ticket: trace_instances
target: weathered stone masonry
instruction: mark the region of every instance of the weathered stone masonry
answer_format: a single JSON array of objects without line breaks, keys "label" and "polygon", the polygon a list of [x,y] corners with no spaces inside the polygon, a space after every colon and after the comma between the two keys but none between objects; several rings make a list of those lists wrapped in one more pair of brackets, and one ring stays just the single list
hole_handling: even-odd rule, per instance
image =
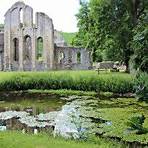
[{"label": "weathered stone masonry", "polygon": [[66,47],[58,47],[55,49],[56,55],[55,59],[56,65],[55,63],[56,69],[75,69],[73,70],[82,69],[90,69],[91,67],[90,56],[86,50],[82,48]]},{"label": "weathered stone masonry", "polygon": [[[54,29],[52,19],[48,17],[45,13],[39,12],[35,13],[35,25],[33,22],[33,9],[29,6],[22,2],[17,2],[6,12],[5,16],[4,29],[4,33],[0,31],[0,70],[9,71],[31,71],[35,70],[39,71],[43,70],[60,69],[89,69],[91,66],[90,54],[87,50],[83,49],[74,48],[66,47],[57,47],[59,43],[56,44],[54,33]],[[56,35],[57,37],[57,32]]]}]

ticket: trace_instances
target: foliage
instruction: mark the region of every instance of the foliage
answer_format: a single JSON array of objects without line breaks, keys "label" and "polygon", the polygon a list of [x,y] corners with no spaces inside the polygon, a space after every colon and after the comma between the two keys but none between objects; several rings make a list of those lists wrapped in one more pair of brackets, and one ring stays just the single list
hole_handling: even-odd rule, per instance
[{"label": "foliage", "polygon": [[73,38],[74,38],[76,33],[62,32],[60,32],[61,34],[64,38],[64,39],[68,45],[69,46],[73,45],[72,44]]},{"label": "foliage", "polygon": [[136,93],[135,91],[137,99],[141,101],[145,101],[148,102],[148,74],[146,73],[140,73],[139,76],[136,77],[134,81],[135,83],[135,87]]},{"label": "foliage", "polygon": [[[143,64],[147,61],[147,57],[143,59],[140,55],[138,55],[137,50],[140,49],[144,50],[147,46],[146,44],[147,42],[146,38],[144,39],[144,43],[139,42],[140,48],[135,44],[136,40],[135,41],[137,31],[139,27],[138,27],[137,23],[143,24],[140,18],[147,11],[147,2],[144,0],[107,0],[92,0],[88,3],[84,3],[82,2],[80,10],[77,16],[78,22],[78,26],[79,30],[75,38],[73,43],[78,46],[82,46],[91,49],[94,61],[108,60],[119,61],[123,62],[127,67],[127,72],[129,69],[129,60],[133,54],[139,56],[136,58],[140,59],[139,63],[144,60],[145,62]],[[147,28],[146,25],[142,27],[146,32]],[[138,30],[139,34],[142,32]],[[141,52],[142,56],[144,54]],[[138,67],[140,66],[136,64]]]},{"label": "foliage", "polygon": [[136,131],[136,134],[143,134],[147,132],[147,130],[143,128],[143,125],[145,118],[143,114],[141,115],[134,116],[129,119],[127,123],[127,127],[128,126],[130,130],[135,131]]},{"label": "foliage", "polygon": [[89,11],[88,4],[86,3],[82,3],[82,6],[80,10],[80,13],[75,16],[79,19],[78,25],[79,31],[78,35],[76,32],[76,35],[74,39],[73,40],[72,44],[76,46],[81,46],[79,47],[83,46],[81,47],[87,47],[88,49],[89,45],[88,42],[87,44],[89,38],[88,33],[89,29],[88,31],[89,27],[89,18],[88,14],[89,16]]},{"label": "foliage", "polygon": [[[148,74],[148,9],[146,9],[139,19],[137,26],[133,29],[134,36],[131,45],[134,50],[134,54],[132,58],[132,60],[134,64],[134,68],[139,71],[139,70],[145,72],[147,72]],[[148,7],[148,3],[146,6]]]},{"label": "foliage", "polygon": [[55,71],[51,72],[7,72],[9,73],[4,72],[0,73],[0,90],[3,91],[18,90],[39,89],[68,89],[75,90],[88,91],[92,91],[101,92],[99,91],[108,92],[120,93],[123,94],[129,92],[133,92],[133,80],[131,76],[132,75],[121,73],[103,73],[98,75],[97,72],[93,71]]}]

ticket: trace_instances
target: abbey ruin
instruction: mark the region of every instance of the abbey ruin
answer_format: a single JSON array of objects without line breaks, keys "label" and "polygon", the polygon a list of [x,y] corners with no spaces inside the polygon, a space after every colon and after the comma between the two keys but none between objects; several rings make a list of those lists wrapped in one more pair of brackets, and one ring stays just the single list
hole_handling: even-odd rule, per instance
[{"label": "abbey ruin", "polygon": [[45,13],[39,12],[35,13],[35,23],[33,23],[33,9],[29,6],[22,2],[17,2],[5,13],[4,28],[0,26],[0,71],[40,71],[56,69],[87,69],[91,68],[91,62],[90,53],[86,49],[80,48],[68,47],[57,31],[54,30],[52,19],[48,17]]}]

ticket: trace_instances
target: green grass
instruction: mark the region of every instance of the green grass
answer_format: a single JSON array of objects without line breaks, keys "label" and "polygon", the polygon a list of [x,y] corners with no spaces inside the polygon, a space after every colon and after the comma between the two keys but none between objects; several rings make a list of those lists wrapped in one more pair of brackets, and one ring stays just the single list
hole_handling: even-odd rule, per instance
[{"label": "green grass", "polygon": [[46,134],[33,135],[18,133],[20,132],[12,132],[8,131],[10,132],[0,132],[0,144],[1,148],[20,148],[18,147],[25,148],[99,148],[118,148],[122,147],[118,144],[108,141],[106,141],[102,139],[97,139],[97,143],[87,142],[74,141],[70,140],[65,140],[61,138],[55,138]]},{"label": "green grass", "polygon": [[95,96],[99,95],[95,92],[93,91],[83,91],[73,90],[62,89],[58,90],[28,90],[27,92],[31,94],[48,94],[46,95],[50,94],[51,95],[64,96],[64,97],[72,95],[81,96]]},{"label": "green grass", "polygon": [[123,73],[101,73],[98,75],[96,71],[51,71],[49,72],[1,72],[0,75],[0,91],[20,90],[37,89],[55,89],[53,90],[62,89],[73,90],[88,91],[92,91],[101,92],[99,91],[107,92],[120,93],[125,94],[123,93],[133,92],[133,79],[131,75]]},{"label": "green grass", "polygon": [[61,32],[61,35],[65,38],[63,39],[67,42],[68,46],[72,46],[72,44],[71,44],[74,37],[75,37],[75,33],[73,33]]}]

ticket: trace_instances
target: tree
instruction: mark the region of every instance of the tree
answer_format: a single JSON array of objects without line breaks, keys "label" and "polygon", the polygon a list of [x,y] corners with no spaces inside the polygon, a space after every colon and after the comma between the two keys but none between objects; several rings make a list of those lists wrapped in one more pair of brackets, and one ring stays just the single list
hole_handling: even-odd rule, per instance
[{"label": "tree", "polygon": [[[132,61],[134,65],[134,67],[135,69],[143,72],[147,72],[148,74],[148,9],[145,9],[142,14],[137,21],[137,25],[136,26],[133,30],[133,39],[131,43],[131,46],[134,50],[134,55],[132,57]],[[146,6],[148,7],[148,3]]]},{"label": "tree", "polygon": [[131,55],[135,54],[135,47],[131,46],[135,35],[133,32],[137,26],[139,19],[143,14],[146,9],[146,1],[144,0],[90,0],[89,4],[83,3],[81,6],[81,8],[78,15],[77,14],[79,32],[78,32],[76,37],[75,40],[77,45],[92,49],[93,57],[93,61],[97,61],[100,56],[100,54],[103,58],[103,60],[119,60],[122,62],[124,62],[127,68],[127,71],[129,71],[129,61],[131,57]]}]

